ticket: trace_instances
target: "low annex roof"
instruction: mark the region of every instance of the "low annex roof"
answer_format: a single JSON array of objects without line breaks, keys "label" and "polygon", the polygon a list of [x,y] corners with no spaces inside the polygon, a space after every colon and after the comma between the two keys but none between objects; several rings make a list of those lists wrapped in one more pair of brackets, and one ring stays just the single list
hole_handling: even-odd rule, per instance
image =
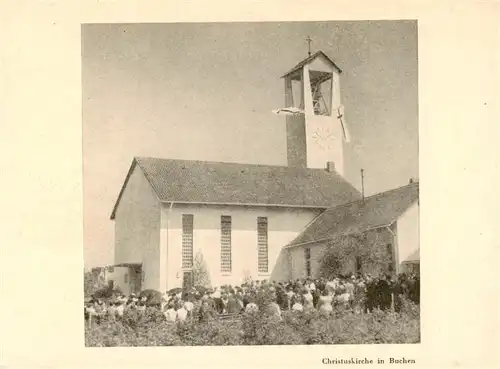
[{"label": "low annex roof", "polygon": [[390,225],[399,217],[414,203],[419,199],[419,183],[415,182],[408,185],[373,195],[362,200],[359,200],[342,205],[333,207],[328,209],[317,217],[313,222],[286,247],[289,247],[330,239],[343,235],[356,233],[383,226]]},{"label": "low annex roof", "polygon": [[142,171],[161,202],[194,203],[206,204],[280,206],[314,208],[324,209],[349,202],[360,198],[360,193],[348,182],[336,172],[330,172],[325,169],[313,169],[279,166],[215,162],[153,158],[145,157],[136,157],[133,161],[112,212],[111,219],[115,218],[117,208],[129,178],[136,166]]}]

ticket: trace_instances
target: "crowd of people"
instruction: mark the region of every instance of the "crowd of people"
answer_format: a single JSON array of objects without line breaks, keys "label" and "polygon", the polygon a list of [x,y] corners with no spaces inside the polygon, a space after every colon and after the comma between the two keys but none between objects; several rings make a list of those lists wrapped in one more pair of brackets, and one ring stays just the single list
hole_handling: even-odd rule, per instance
[{"label": "crowd of people", "polygon": [[128,297],[122,294],[108,300],[93,298],[85,304],[85,320],[98,322],[104,317],[120,320],[128,310],[143,313],[150,309],[161,311],[167,322],[184,321],[189,318],[205,321],[217,316],[250,313],[262,313],[280,316],[283,311],[303,311],[309,309],[315,309],[325,314],[331,314],[336,307],[351,309],[358,313],[370,312],[376,309],[384,310],[393,309],[397,312],[401,310],[403,298],[409,300],[416,304],[420,302],[420,281],[418,275],[401,274],[396,276],[373,277],[369,275],[314,279],[308,278],[285,282],[253,281],[234,287],[229,285],[211,289],[200,287],[195,287],[188,290],[175,289],[163,294],[160,300],[153,301],[151,295],[137,296],[133,293]]}]

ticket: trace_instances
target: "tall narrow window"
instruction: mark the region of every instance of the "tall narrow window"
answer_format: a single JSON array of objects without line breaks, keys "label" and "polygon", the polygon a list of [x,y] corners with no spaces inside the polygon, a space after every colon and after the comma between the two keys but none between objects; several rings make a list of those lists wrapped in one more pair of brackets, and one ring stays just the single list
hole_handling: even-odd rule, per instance
[{"label": "tall narrow window", "polygon": [[221,272],[226,273],[230,273],[232,265],[231,254],[231,216],[221,216]]},{"label": "tall narrow window", "polygon": [[355,262],[356,264],[356,273],[361,273],[362,267],[362,261],[360,256],[356,256]]},{"label": "tall narrow window", "polygon": [[268,224],[267,217],[258,217],[257,220],[258,242],[258,273],[268,273]]},{"label": "tall narrow window", "polygon": [[304,251],[305,266],[306,274],[307,277],[311,277],[311,249],[309,248],[305,248]]},{"label": "tall narrow window", "polygon": [[182,269],[191,269],[193,266],[193,214],[183,214],[182,219]]}]

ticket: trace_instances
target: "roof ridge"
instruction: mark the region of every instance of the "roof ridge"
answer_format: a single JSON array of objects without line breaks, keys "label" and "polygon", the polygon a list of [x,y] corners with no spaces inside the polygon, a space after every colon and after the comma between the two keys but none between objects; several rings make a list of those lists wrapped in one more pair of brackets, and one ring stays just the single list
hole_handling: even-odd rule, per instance
[{"label": "roof ridge", "polygon": [[[409,184],[378,193],[370,196],[364,200],[372,200],[364,206],[360,206],[363,200],[357,200],[331,207],[324,211],[305,227],[302,230],[288,245],[292,246],[310,242],[320,241],[321,237],[311,239],[310,232],[315,230],[327,235],[337,233],[339,227],[345,230],[341,232],[351,232],[352,224],[348,224],[354,219],[365,226],[379,226],[383,224],[390,224],[418,200],[418,195],[415,199],[415,188],[418,188],[419,182],[414,182]],[[381,216],[376,210],[379,205],[379,201],[387,201],[393,204],[401,204],[389,209],[384,209],[385,215]],[[403,191],[396,196],[390,195],[398,191]],[[315,223],[320,225],[314,228]],[[372,201],[378,197],[381,199]],[[385,223],[380,223],[383,219]]]},{"label": "roof ridge", "polygon": [[330,209],[336,209],[347,206],[362,202],[380,195],[386,194],[392,192],[403,189],[403,188],[412,186],[417,185],[420,183],[418,181],[409,184],[398,187],[384,191],[379,192],[371,195],[362,199],[355,200],[339,205],[333,207]]},{"label": "roof ridge", "polygon": [[243,163],[239,162],[215,161],[198,160],[190,159],[186,159],[164,158],[160,157],[140,156],[135,156],[134,159],[139,161],[140,160],[158,160],[176,162],[188,162],[204,164],[214,164],[237,165],[243,165],[253,167],[263,167],[278,168],[294,170],[308,172],[306,171],[314,172],[318,172],[333,173],[341,177],[337,172],[328,172],[326,167],[324,168],[311,168],[295,167],[286,165],[268,164]]},{"label": "roof ridge", "polygon": [[414,182],[404,185],[394,188],[371,195],[365,199],[374,197],[378,195],[385,194],[391,192],[392,192],[403,189],[403,188],[415,186],[420,184],[419,183],[417,180],[416,182]]},{"label": "roof ridge", "polygon": [[112,212],[111,219],[114,219],[115,213],[131,174],[134,169],[141,171],[145,180],[161,202],[170,201],[215,204],[265,205],[269,206],[312,207],[325,210],[360,197],[359,191],[348,181],[336,171],[329,172],[326,168],[308,168],[279,165],[241,163],[233,162],[221,162],[185,159],[174,159],[146,156],[134,156],[126,178]]}]

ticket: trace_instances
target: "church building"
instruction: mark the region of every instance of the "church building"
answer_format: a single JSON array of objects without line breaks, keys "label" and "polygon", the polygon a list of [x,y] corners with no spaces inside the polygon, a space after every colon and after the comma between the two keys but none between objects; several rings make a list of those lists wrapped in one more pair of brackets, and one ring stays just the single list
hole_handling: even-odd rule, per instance
[{"label": "church building", "polygon": [[227,284],[238,285],[248,278],[279,280],[318,275],[321,256],[330,238],[351,232],[369,232],[381,229],[390,235],[391,271],[403,271],[405,258],[418,251],[418,183],[366,198],[345,179],[343,149],[350,136],[344,123],[340,95],[340,68],[321,50],[307,57],[284,75],[285,107],[275,113],[285,115],[287,139],[287,166],[258,165],[140,157],[134,157],[111,215],[115,225],[115,267],[128,270],[115,284],[130,292],[148,289],[163,291],[195,283],[197,269],[203,264],[212,287]]}]

